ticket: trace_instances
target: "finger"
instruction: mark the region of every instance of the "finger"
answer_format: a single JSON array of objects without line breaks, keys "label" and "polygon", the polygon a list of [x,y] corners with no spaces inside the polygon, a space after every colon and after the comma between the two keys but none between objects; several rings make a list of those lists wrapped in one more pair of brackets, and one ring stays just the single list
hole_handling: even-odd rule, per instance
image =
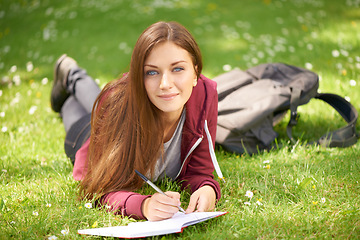
[{"label": "finger", "polygon": [[149,217],[148,220],[153,221],[157,221],[171,218],[175,213],[165,212],[157,210],[155,210],[152,215],[150,219]]},{"label": "finger", "polygon": [[145,204],[146,210],[145,209],[146,216],[149,221],[156,221],[171,218],[178,210],[178,208],[172,205],[164,204],[162,198],[163,200],[163,195],[156,195],[154,194],[149,200],[149,204]]},{"label": "finger", "polygon": [[169,197],[175,200],[174,202],[176,202],[176,206],[180,206],[181,205],[180,198],[180,193],[177,192],[167,191],[165,194]]},{"label": "finger", "polygon": [[198,197],[192,196],[191,198],[190,196],[190,201],[188,206],[186,210],[186,213],[190,213],[194,212],[195,208],[197,207],[198,201]]},{"label": "finger", "polygon": [[167,195],[160,194],[156,199],[162,204],[176,207],[180,206],[180,194],[176,193],[172,193],[166,192]]},{"label": "finger", "polygon": [[166,195],[172,198],[176,199],[180,199],[180,193],[171,191],[169,191],[165,192]]},{"label": "finger", "polygon": [[154,194],[154,209],[155,209],[162,212],[173,214],[177,212],[178,211],[178,207],[180,203],[181,202],[177,199],[174,199],[165,195],[161,194],[157,195]]},{"label": "finger", "polygon": [[200,198],[197,205],[197,209],[196,212],[203,212],[207,210],[207,204],[208,204],[206,200],[205,201]]},{"label": "finger", "polygon": [[161,213],[157,214],[156,213],[152,214],[149,218],[146,219],[149,221],[158,221],[165,220],[170,218],[175,214],[165,214]]},{"label": "finger", "polygon": [[162,212],[166,214],[170,214],[172,215],[179,211],[178,207],[172,205],[160,204],[156,206],[155,209],[156,210],[160,212]]}]

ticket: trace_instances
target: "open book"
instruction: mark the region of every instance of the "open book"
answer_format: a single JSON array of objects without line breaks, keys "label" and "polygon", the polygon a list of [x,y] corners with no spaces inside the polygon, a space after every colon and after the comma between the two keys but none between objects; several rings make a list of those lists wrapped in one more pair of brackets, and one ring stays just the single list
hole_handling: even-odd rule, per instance
[{"label": "open book", "polygon": [[126,226],[118,226],[112,227],[98,228],[79,230],[78,231],[79,234],[83,234],[92,235],[113,237],[126,238],[135,238],[144,237],[174,233],[182,232],[182,229],[188,226],[196,224],[207,220],[216,217],[226,214],[228,212],[197,212],[186,214],[178,212],[171,218],[166,220],[153,222],[149,221],[141,222],[135,222],[131,223]]}]

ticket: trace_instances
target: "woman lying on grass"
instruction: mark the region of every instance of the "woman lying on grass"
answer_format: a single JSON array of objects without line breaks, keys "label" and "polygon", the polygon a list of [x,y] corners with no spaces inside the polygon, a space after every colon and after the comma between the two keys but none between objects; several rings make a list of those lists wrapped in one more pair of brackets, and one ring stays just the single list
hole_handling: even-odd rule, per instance
[{"label": "woman lying on grass", "polygon": [[[217,119],[217,94],[215,82],[201,75],[202,67],[201,53],[197,44],[189,32],[180,24],[172,22],[158,22],[147,28],[140,36],[133,50],[129,72],[120,79],[109,82],[101,92],[97,85],[73,59],[64,55],[59,58],[55,66],[54,84],[51,96],[51,103],[53,110],[61,114],[66,131],[65,148],[66,154],[74,163],[73,177],[80,182],[81,196],[91,200],[99,200],[101,204],[110,206],[115,213],[133,217],[137,219],[160,220],[170,218],[177,212],[180,205],[180,194],[176,192],[166,192],[167,196],[157,193],[150,196],[141,195],[133,192],[140,188],[145,182],[135,174],[135,169],[154,181],[161,179],[167,176],[181,184],[182,189],[189,188],[192,194],[186,212],[213,210],[216,202],[220,197],[220,188],[212,173],[214,168],[210,154],[209,141],[214,144]],[[205,128],[209,128],[209,134],[205,133]]]}]

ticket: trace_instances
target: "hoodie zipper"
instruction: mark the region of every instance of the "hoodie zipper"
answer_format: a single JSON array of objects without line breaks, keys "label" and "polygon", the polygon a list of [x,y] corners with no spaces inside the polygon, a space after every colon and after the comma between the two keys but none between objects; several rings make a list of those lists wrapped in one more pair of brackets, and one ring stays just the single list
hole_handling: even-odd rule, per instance
[{"label": "hoodie zipper", "polygon": [[217,174],[219,179],[221,179],[225,184],[225,180],[224,178],[217,160],[212,141],[211,135],[208,128],[207,121],[208,120],[205,120],[204,127],[205,132],[208,140],[209,147],[209,151],[212,162],[215,170]]},{"label": "hoodie zipper", "polygon": [[201,137],[197,139],[197,140],[191,148],[189,152],[187,154],[184,160],[178,173],[176,177],[175,178],[175,179],[178,178],[178,177],[180,174],[186,161],[187,161],[187,159],[189,156],[201,142],[203,140],[203,136],[201,136]]}]

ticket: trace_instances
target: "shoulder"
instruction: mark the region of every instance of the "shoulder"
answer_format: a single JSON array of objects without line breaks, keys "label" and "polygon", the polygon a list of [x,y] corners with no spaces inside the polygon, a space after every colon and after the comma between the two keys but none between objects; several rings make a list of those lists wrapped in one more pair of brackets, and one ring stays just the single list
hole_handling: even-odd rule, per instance
[{"label": "shoulder", "polygon": [[204,85],[206,88],[206,90],[211,91],[216,91],[217,85],[217,83],[215,81],[208,78],[201,74],[199,80],[200,83],[204,84]]},{"label": "shoulder", "polygon": [[200,78],[203,82],[204,81],[205,84],[214,88],[215,89],[216,89],[217,83],[213,80],[209,78],[208,78],[202,74],[201,73],[199,80]]},{"label": "shoulder", "polygon": [[216,96],[217,96],[217,83],[214,81],[208,78],[203,75],[200,75],[200,77],[196,86],[194,87],[193,92],[193,96],[198,99],[201,98],[212,98]]},{"label": "shoulder", "polygon": [[216,82],[208,78],[203,75],[201,75],[196,86],[193,89],[193,91],[186,105],[187,113],[187,119],[193,119],[195,125],[199,124],[203,125],[204,120],[208,118],[207,114],[211,114],[215,111],[217,111],[217,102],[218,96],[216,88],[217,85]]},{"label": "shoulder", "polygon": [[197,85],[193,88],[193,92],[191,97],[190,99],[194,98],[198,100],[201,99],[211,99],[215,97],[217,97],[217,84],[215,81],[208,78],[201,74],[199,78],[198,79]]}]

